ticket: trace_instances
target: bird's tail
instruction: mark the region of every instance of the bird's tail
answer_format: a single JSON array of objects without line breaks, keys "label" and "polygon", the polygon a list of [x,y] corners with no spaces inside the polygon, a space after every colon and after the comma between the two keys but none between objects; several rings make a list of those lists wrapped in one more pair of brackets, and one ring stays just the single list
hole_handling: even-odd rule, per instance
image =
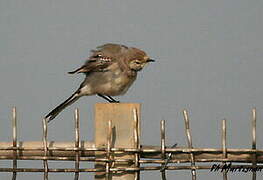
[{"label": "bird's tail", "polygon": [[68,106],[70,105],[80,98],[79,92],[78,91],[73,94],[67,99],[62,103],[59,105],[54,109],[47,115],[45,117],[47,121],[48,122],[49,122],[55,118],[60,112]]}]

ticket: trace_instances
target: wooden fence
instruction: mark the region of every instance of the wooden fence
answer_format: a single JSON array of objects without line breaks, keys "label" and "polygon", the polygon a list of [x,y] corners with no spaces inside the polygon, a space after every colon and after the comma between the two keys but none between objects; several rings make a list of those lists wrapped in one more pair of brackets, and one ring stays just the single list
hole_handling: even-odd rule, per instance
[{"label": "wooden fence", "polygon": [[[165,127],[165,120],[160,121],[160,146],[148,146],[140,144],[140,104],[112,104],[104,103],[95,105],[95,138],[94,142],[81,141],[79,129],[79,112],[77,108],[75,111],[75,142],[56,142],[48,140],[48,125],[45,119],[43,119],[43,137],[42,141],[26,142],[19,142],[17,139],[17,117],[16,108],[12,110],[13,138],[12,142],[0,142],[0,160],[13,160],[13,166],[8,168],[0,168],[0,172],[9,172],[13,173],[12,179],[15,180],[18,173],[25,172],[43,172],[44,180],[48,180],[48,173],[75,173],[74,179],[78,180],[80,173],[91,172],[95,173],[94,179],[98,180],[107,179],[107,180],[114,179],[136,180],[140,179],[140,171],[160,171],[160,179],[166,180],[166,171],[173,170],[189,170],[192,175],[192,180],[197,179],[197,170],[221,171],[223,180],[227,180],[229,171],[252,171],[252,180],[256,180],[257,171],[261,171],[263,165],[258,165],[258,163],[263,163],[263,150],[256,149],[256,109],[252,110],[251,120],[252,124],[252,144],[251,148],[243,149],[231,149],[227,147],[226,132],[227,134],[226,120],[222,120],[222,124],[221,128],[222,134],[222,148],[194,148],[192,144],[192,139],[188,111],[183,109],[183,115],[185,123],[185,130],[188,147],[180,147],[175,144],[171,147],[166,146]],[[22,160],[43,160],[43,168],[18,168],[17,161]],[[49,164],[53,161],[75,161],[75,168],[49,168]],[[87,161],[94,164],[94,168],[80,168],[80,161]]]}]

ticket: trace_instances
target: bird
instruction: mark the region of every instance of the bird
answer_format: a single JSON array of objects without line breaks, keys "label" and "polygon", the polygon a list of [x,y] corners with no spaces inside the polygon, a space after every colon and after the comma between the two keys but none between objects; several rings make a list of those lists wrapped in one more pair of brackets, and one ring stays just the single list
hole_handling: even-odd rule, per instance
[{"label": "bird", "polygon": [[153,62],[156,60],[150,58],[144,51],[134,47],[129,47],[119,44],[109,43],[96,47],[96,50],[91,50],[91,54],[84,64],[84,65],[77,69],[73,71],[67,72],[70,74],[77,74],[81,73],[85,74],[85,78],[77,90],[68,98],[49,113],[45,117],[48,123],[55,118],[60,112],[70,105],[77,101],[80,97],[85,96],[97,95],[97,96],[101,97],[111,103],[120,103],[111,96],[117,96],[125,94],[129,88],[133,83],[136,79],[137,73],[143,69],[145,65],[151,62]]}]

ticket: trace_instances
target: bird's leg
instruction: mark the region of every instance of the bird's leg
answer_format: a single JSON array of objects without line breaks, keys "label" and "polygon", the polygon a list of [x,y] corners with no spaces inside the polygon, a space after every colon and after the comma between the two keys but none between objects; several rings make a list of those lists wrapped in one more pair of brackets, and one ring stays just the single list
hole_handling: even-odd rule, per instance
[{"label": "bird's leg", "polygon": [[121,102],[116,100],[110,96],[106,96],[113,102],[111,103],[119,103]]},{"label": "bird's leg", "polygon": [[113,101],[109,98],[101,94],[96,94],[100,97],[101,97],[111,103],[113,103]]}]

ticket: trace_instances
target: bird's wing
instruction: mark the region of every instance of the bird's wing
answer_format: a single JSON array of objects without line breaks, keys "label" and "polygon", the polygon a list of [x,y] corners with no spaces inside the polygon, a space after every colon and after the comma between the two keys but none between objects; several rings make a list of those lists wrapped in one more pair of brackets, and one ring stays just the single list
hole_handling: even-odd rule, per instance
[{"label": "bird's wing", "polygon": [[86,73],[102,71],[106,71],[108,66],[112,64],[113,60],[112,58],[104,56],[100,54],[95,53],[90,57],[89,58],[84,65],[77,69],[73,71],[67,73],[70,73],[68,74],[82,73]]}]

